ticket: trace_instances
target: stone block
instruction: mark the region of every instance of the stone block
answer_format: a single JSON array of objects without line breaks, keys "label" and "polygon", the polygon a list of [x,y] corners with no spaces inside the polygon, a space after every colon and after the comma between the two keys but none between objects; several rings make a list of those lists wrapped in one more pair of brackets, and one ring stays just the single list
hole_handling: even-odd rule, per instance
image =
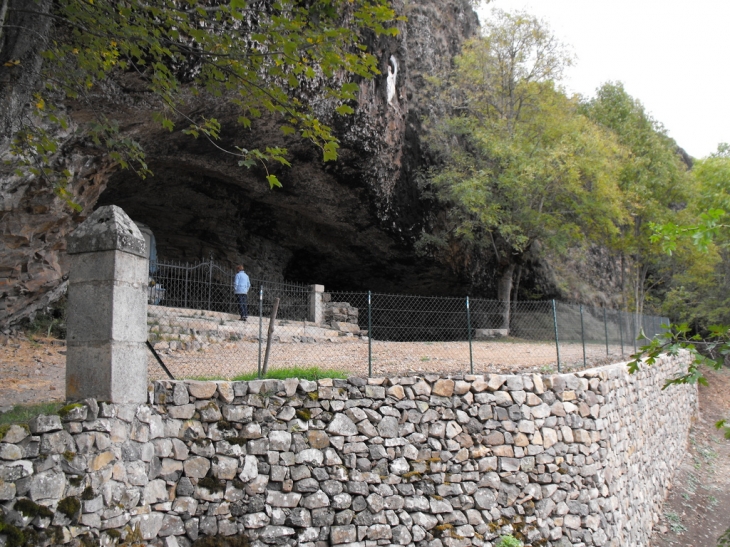
[{"label": "stone block", "polygon": [[[142,280],[135,283],[126,284],[112,283],[108,285],[90,284],[70,284],[68,291],[68,339],[79,342],[89,341],[93,342],[105,340],[129,340],[145,342],[147,338],[146,309],[147,303],[140,296],[144,297]],[[95,310],[91,314],[89,310]]]},{"label": "stone block", "polygon": [[144,238],[135,223],[126,215],[122,209],[113,205],[98,208],[69,236],[67,250],[68,254],[77,254],[113,250],[119,250],[146,259],[146,248]]},{"label": "stone block", "polygon": [[31,433],[35,435],[61,430],[63,428],[59,415],[53,415],[49,416],[39,415],[31,419],[28,425]]},{"label": "stone block", "polygon": [[90,397],[122,403],[143,402],[147,400],[147,350],[143,343],[114,341],[91,345],[67,341],[66,395],[69,400],[76,400]]},{"label": "stone block", "polygon": [[38,474],[32,477],[30,487],[30,498],[34,501],[45,500],[49,499],[53,500],[57,500],[63,497],[66,485],[65,475],[61,472],[50,470]]}]

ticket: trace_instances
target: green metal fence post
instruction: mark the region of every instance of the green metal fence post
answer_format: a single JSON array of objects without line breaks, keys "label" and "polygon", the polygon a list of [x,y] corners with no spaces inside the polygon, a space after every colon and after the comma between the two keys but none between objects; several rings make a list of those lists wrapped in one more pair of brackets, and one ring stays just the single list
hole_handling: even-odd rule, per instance
[{"label": "green metal fence post", "polygon": [[582,340],[583,358],[584,368],[587,367],[586,358],[586,350],[585,339],[584,324],[583,307],[581,303],[579,306],[581,325],[581,336]]},{"label": "green metal fence post", "polygon": [[371,299],[371,291],[368,291],[368,376],[372,378],[372,350],[371,352],[372,344],[372,317],[371,310],[372,312]]},{"label": "green metal fence post", "polygon": [[472,345],[471,328],[470,316],[469,295],[466,298],[466,306],[467,324],[469,347],[470,369],[470,374],[474,374],[473,359]]},{"label": "green metal fence post", "polygon": [[622,313],[619,309],[618,315],[618,319],[619,333],[621,349],[621,354],[623,357],[624,353],[623,334],[622,325]]},{"label": "green metal fence post", "polygon": [[552,307],[554,323],[554,332],[555,336],[556,348],[557,362],[558,372],[561,372],[561,364],[559,344],[558,329],[557,316],[556,307],[556,303],[554,299],[552,301]]},{"label": "green metal fence post", "polygon": [[607,357],[609,354],[609,342],[607,324],[607,318],[606,309],[604,308],[603,307],[604,325],[606,343],[606,347]]},{"label": "green metal fence post", "polygon": [[638,320],[641,317],[637,314],[632,314],[633,319],[632,322],[633,327],[632,332],[633,345],[634,349],[634,355],[637,351],[637,341],[639,333],[639,329]]},{"label": "green metal fence post", "polygon": [[263,306],[263,285],[260,285],[259,298],[259,324],[258,347],[258,358],[257,373],[257,377],[260,377],[261,373],[262,346],[262,328]]}]

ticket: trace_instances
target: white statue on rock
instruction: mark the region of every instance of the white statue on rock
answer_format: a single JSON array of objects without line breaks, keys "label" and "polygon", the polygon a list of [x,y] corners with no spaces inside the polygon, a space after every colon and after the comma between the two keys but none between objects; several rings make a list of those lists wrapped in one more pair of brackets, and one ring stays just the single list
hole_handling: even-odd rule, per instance
[{"label": "white statue on rock", "polygon": [[392,104],[392,101],[396,94],[396,83],[397,77],[398,65],[397,61],[395,57],[391,55],[389,61],[388,65],[387,86],[387,100],[389,104]]}]

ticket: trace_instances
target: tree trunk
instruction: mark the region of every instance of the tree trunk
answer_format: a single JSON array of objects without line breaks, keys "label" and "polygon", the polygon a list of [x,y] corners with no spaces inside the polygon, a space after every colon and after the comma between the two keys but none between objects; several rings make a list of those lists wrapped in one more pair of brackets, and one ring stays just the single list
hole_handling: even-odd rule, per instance
[{"label": "tree trunk", "polygon": [[510,324],[510,317],[511,305],[510,305],[514,271],[515,269],[515,264],[509,264],[504,269],[497,285],[497,295],[498,299],[502,304],[502,326],[499,328],[509,330]]},{"label": "tree trunk", "polygon": [[513,286],[511,306],[512,308],[512,313],[514,313],[516,309],[521,279],[522,269],[522,264],[518,265]]},{"label": "tree trunk", "polygon": [[39,52],[45,47],[51,27],[52,18],[17,10],[30,9],[42,13],[50,13],[52,2],[48,0],[33,2],[26,0],[11,0],[7,3],[0,0],[0,8],[6,8],[4,17],[0,22],[3,27],[0,36],[0,66],[10,61],[18,61],[19,65],[3,69],[3,79],[0,83],[0,138],[10,137],[21,125],[20,121],[33,92],[36,90],[43,60]]}]

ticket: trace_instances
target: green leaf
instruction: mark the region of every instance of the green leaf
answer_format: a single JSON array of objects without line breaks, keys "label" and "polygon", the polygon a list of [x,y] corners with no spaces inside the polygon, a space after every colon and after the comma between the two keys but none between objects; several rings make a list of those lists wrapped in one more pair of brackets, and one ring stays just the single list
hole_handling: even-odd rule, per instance
[{"label": "green leaf", "polygon": [[342,115],[347,115],[352,114],[355,112],[353,108],[347,105],[342,104],[344,105],[341,105],[336,108],[336,112]]},{"label": "green leaf", "polygon": [[327,162],[328,161],[333,161],[337,159],[337,151],[338,145],[332,141],[325,143],[323,150],[323,161]]},{"label": "green leaf", "polygon": [[266,178],[269,183],[271,189],[272,189],[276,187],[282,187],[282,185],[278,179],[275,175],[270,174],[266,176]]}]

